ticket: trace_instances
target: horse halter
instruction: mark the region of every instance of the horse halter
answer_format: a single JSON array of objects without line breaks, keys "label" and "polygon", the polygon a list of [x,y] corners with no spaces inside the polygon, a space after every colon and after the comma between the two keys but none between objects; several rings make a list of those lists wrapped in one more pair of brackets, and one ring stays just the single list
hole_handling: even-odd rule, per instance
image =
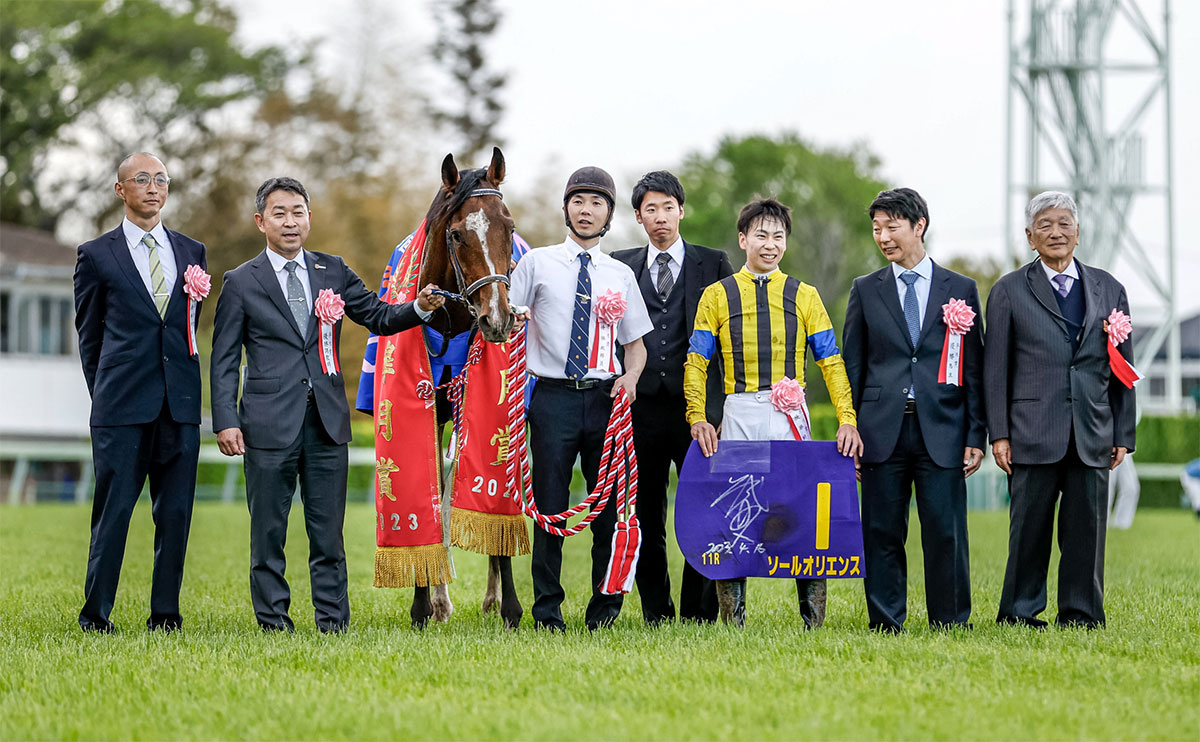
[{"label": "horse halter", "polygon": [[[506,286],[510,286],[510,280],[507,274],[494,273],[486,275],[468,285],[451,235],[451,231],[448,226],[445,231],[445,239],[460,293],[456,294],[439,290],[438,294],[461,303],[467,307],[473,317],[477,317],[477,312],[474,306],[469,302],[469,297],[484,286],[495,283],[502,283]],[[469,192],[466,198],[493,196],[503,199],[502,193],[498,189],[490,188],[478,188]],[[486,245],[481,245],[481,249],[486,250]]]}]

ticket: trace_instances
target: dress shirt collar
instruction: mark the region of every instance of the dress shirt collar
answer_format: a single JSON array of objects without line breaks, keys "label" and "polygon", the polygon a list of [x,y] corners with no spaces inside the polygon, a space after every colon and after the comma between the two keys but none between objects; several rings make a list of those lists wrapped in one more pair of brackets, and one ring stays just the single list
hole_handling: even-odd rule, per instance
[{"label": "dress shirt collar", "polygon": [[[568,256],[568,262],[577,261],[579,253],[584,252],[585,248],[575,239],[573,235],[568,234],[567,238],[563,244]],[[604,254],[599,248],[599,244],[585,251],[589,253],[592,264],[596,262],[597,257]]]},{"label": "dress shirt collar", "polygon": [[[132,223],[126,216],[122,222],[122,229],[129,247],[132,250],[140,246],[143,238],[147,232],[140,227]],[[160,219],[149,232],[161,249],[170,249],[170,242]]]},{"label": "dress shirt collar", "polygon": [[[682,266],[682,262],[685,254],[684,243],[681,236],[677,236],[675,242],[665,251],[676,266]],[[648,245],[647,250],[647,268],[656,263],[659,254],[663,252],[652,245]]]},{"label": "dress shirt collar", "polygon": [[[1075,280],[1079,280],[1079,275],[1075,259],[1072,259],[1069,265],[1061,274],[1069,277]],[[1047,277],[1052,283],[1054,277],[1060,274],[1052,269],[1043,261],[1039,260],[1041,266]]]},{"label": "dress shirt collar", "polygon": [[918,275],[926,280],[931,280],[933,264],[931,258],[926,254],[924,258],[912,269],[907,269],[896,263],[892,263],[891,265],[895,279],[900,280],[901,274],[907,270],[911,270],[917,273]]},{"label": "dress shirt collar", "polygon": [[[274,272],[277,273],[284,271],[286,263],[290,261],[268,247],[265,251]],[[307,271],[306,262],[305,251],[302,247],[300,251],[294,260],[299,266],[296,272]]]}]

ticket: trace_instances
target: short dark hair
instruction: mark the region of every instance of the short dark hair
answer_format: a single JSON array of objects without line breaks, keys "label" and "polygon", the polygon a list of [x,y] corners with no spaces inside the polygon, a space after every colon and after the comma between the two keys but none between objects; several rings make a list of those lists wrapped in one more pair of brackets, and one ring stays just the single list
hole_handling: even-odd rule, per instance
[{"label": "short dark hair", "polygon": [[928,234],[930,221],[927,203],[919,193],[911,188],[902,187],[897,189],[881,191],[872,202],[869,208],[869,217],[873,220],[877,212],[881,212],[893,218],[907,220],[914,229],[920,219],[925,219],[925,229],[921,236],[923,243]]},{"label": "short dark hair", "polygon": [[653,191],[662,193],[675,199],[680,206],[684,205],[685,195],[682,185],[676,176],[668,171],[653,171],[644,175],[635,186],[632,192],[631,202],[635,211],[639,211],[646,194]]},{"label": "short dark hair", "polygon": [[259,214],[264,212],[268,196],[275,191],[281,190],[298,194],[304,198],[306,206],[310,205],[308,193],[303,185],[296,179],[286,176],[269,178],[259,188],[256,194],[256,207]]},{"label": "short dark hair", "polygon": [[737,223],[738,234],[748,234],[752,226],[759,221],[767,219],[774,219],[780,221],[783,225],[788,236],[791,232],[791,209],[774,198],[760,199],[748,203],[740,212]]}]

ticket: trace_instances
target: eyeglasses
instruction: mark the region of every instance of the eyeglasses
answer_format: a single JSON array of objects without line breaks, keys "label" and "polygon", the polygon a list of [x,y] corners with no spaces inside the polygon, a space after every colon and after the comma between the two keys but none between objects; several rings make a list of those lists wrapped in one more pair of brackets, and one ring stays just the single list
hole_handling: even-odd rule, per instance
[{"label": "eyeglasses", "polygon": [[146,188],[152,181],[157,186],[161,188],[167,188],[171,182],[171,178],[164,175],[157,175],[152,177],[145,173],[140,173],[136,176],[119,181],[124,182],[132,181],[140,187]]}]

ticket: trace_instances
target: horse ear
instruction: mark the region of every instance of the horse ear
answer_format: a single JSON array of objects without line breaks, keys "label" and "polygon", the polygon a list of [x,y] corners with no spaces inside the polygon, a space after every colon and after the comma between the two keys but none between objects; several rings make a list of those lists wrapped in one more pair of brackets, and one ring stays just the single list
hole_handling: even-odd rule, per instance
[{"label": "horse ear", "polygon": [[459,180],[459,172],[453,158],[452,153],[446,155],[441,167],[441,173],[444,187],[449,190],[453,190],[457,187]]},{"label": "horse ear", "polygon": [[498,147],[493,147],[492,159],[487,174],[488,180],[494,185],[498,185],[504,180],[505,174],[505,162],[503,154]]}]

